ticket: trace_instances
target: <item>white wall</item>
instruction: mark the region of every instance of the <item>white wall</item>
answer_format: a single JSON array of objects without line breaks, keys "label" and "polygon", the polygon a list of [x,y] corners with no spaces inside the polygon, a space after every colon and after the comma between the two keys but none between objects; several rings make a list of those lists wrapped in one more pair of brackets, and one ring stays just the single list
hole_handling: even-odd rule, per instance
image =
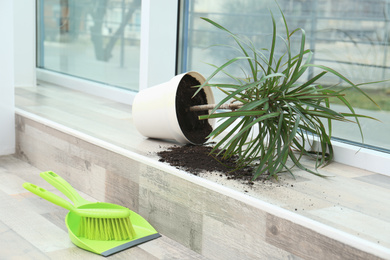
[{"label": "white wall", "polygon": [[14,65],[15,69],[14,73],[15,85],[17,87],[36,87],[36,55],[35,34],[36,30],[35,13],[35,1],[18,0],[14,0],[14,51]]},{"label": "white wall", "polygon": [[13,25],[13,0],[0,0],[0,33],[1,37],[0,44],[0,115],[0,155],[11,154],[15,152],[15,128],[14,113],[15,115],[14,106],[14,59],[13,52],[14,54]]}]

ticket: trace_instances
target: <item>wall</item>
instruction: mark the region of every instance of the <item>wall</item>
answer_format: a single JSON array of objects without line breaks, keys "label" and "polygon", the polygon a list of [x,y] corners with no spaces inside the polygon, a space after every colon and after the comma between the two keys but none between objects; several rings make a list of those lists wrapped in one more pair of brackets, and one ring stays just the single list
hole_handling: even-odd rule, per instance
[{"label": "wall", "polygon": [[2,0],[0,3],[0,33],[1,37],[0,46],[0,120],[0,155],[11,154],[15,152],[15,145],[14,102],[14,57],[13,22],[13,0]]},{"label": "wall", "polygon": [[35,65],[36,67],[35,49],[36,51],[35,40],[35,1],[15,0],[13,1],[14,13],[13,17],[14,21],[14,50],[15,48],[14,57],[14,65],[15,71],[14,70],[15,87],[36,87],[36,72]]}]

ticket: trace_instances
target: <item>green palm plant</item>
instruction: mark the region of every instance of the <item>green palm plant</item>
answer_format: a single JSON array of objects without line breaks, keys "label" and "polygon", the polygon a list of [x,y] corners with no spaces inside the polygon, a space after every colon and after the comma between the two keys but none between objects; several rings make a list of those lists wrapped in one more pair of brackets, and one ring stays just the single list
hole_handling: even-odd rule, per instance
[{"label": "green palm plant", "polygon": [[[241,55],[229,60],[221,66],[214,66],[215,70],[200,87],[198,91],[206,85],[220,89],[226,95],[212,110],[208,115],[199,116],[201,120],[216,118],[223,120],[212,132],[208,137],[213,138],[220,136],[220,140],[215,144],[212,153],[217,153],[225,158],[232,157],[236,159],[239,168],[249,165],[254,166],[253,180],[262,175],[267,175],[277,178],[279,172],[286,171],[293,174],[287,161],[292,162],[294,166],[316,175],[322,176],[316,171],[318,167],[326,166],[334,157],[331,139],[332,120],[356,123],[363,138],[359,118],[374,118],[356,113],[342,92],[317,84],[318,80],[328,73],[333,74],[348,85],[347,89],[356,89],[369,100],[376,103],[359,87],[363,84],[355,84],[334,69],[324,66],[310,63],[313,55],[312,51],[305,48],[305,31],[300,28],[290,31],[282,11],[280,10],[286,32],[285,37],[279,37],[276,32],[276,24],[274,16],[270,11],[273,29],[271,47],[258,50],[250,40],[242,38],[215,22],[207,18],[202,19],[228,34],[234,39],[235,45],[230,47],[235,51],[240,51]],[[225,70],[242,60],[251,75],[244,79],[233,75]],[[234,84],[209,84],[210,80],[218,73],[222,73],[233,80]],[[330,107],[330,99],[339,99],[348,109],[348,113],[337,112]],[[298,34],[300,38],[300,47],[297,55],[292,55],[291,44],[291,37]],[[311,169],[304,166],[300,161],[304,155],[315,156],[315,167]],[[321,72],[302,83],[302,75],[312,66]],[[283,41],[285,52],[279,57],[275,57],[277,39]],[[313,135],[319,142],[318,148],[314,151],[306,150],[307,145],[312,143]],[[230,108],[231,111],[219,112],[221,107]],[[224,104],[230,101],[230,105]]]}]

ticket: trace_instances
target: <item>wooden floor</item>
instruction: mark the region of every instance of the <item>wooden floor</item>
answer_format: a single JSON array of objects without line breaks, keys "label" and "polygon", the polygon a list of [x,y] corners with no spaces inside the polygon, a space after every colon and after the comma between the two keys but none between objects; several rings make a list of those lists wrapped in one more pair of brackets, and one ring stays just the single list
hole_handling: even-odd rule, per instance
[{"label": "wooden floor", "polygon": [[[67,229],[64,221],[67,211],[25,190],[21,185],[25,182],[30,182],[49,190],[58,195],[61,194],[41,178],[39,176],[40,170],[12,156],[0,156],[0,259],[103,259],[102,257],[79,248],[72,244],[68,236]],[[205,258],[164,236],[162,237],[123,251],[108,257],[110,259],[205,259]],[[94,201],[94,199],[82,193],[80,193],[84,198]]]}]

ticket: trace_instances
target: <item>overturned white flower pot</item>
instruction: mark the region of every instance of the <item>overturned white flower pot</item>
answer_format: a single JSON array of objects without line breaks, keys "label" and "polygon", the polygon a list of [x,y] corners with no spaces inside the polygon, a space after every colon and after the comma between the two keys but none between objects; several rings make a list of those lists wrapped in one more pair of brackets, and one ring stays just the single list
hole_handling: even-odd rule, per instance
[{"label": "overturned white flower pot", "polygon": [[214,124],[213,120],[198,120],[199,115],[203,115],[209,113],[209,111],[190,111],[190,107],[198,105],[214,104],[214,97],[210,87],[205,87],[197,95],[193,96],[197,89],[195,86],[205,83],[205,78],[200,74],[196,72],[188,72],[174,77],[169,81],[141,91],[137,94],[133,103],[133,120],[137,129],[142,135],[152,138],[175,140],[180,143],[185,143],[200,144],[205,142],[207,136],[211,133]]}]

